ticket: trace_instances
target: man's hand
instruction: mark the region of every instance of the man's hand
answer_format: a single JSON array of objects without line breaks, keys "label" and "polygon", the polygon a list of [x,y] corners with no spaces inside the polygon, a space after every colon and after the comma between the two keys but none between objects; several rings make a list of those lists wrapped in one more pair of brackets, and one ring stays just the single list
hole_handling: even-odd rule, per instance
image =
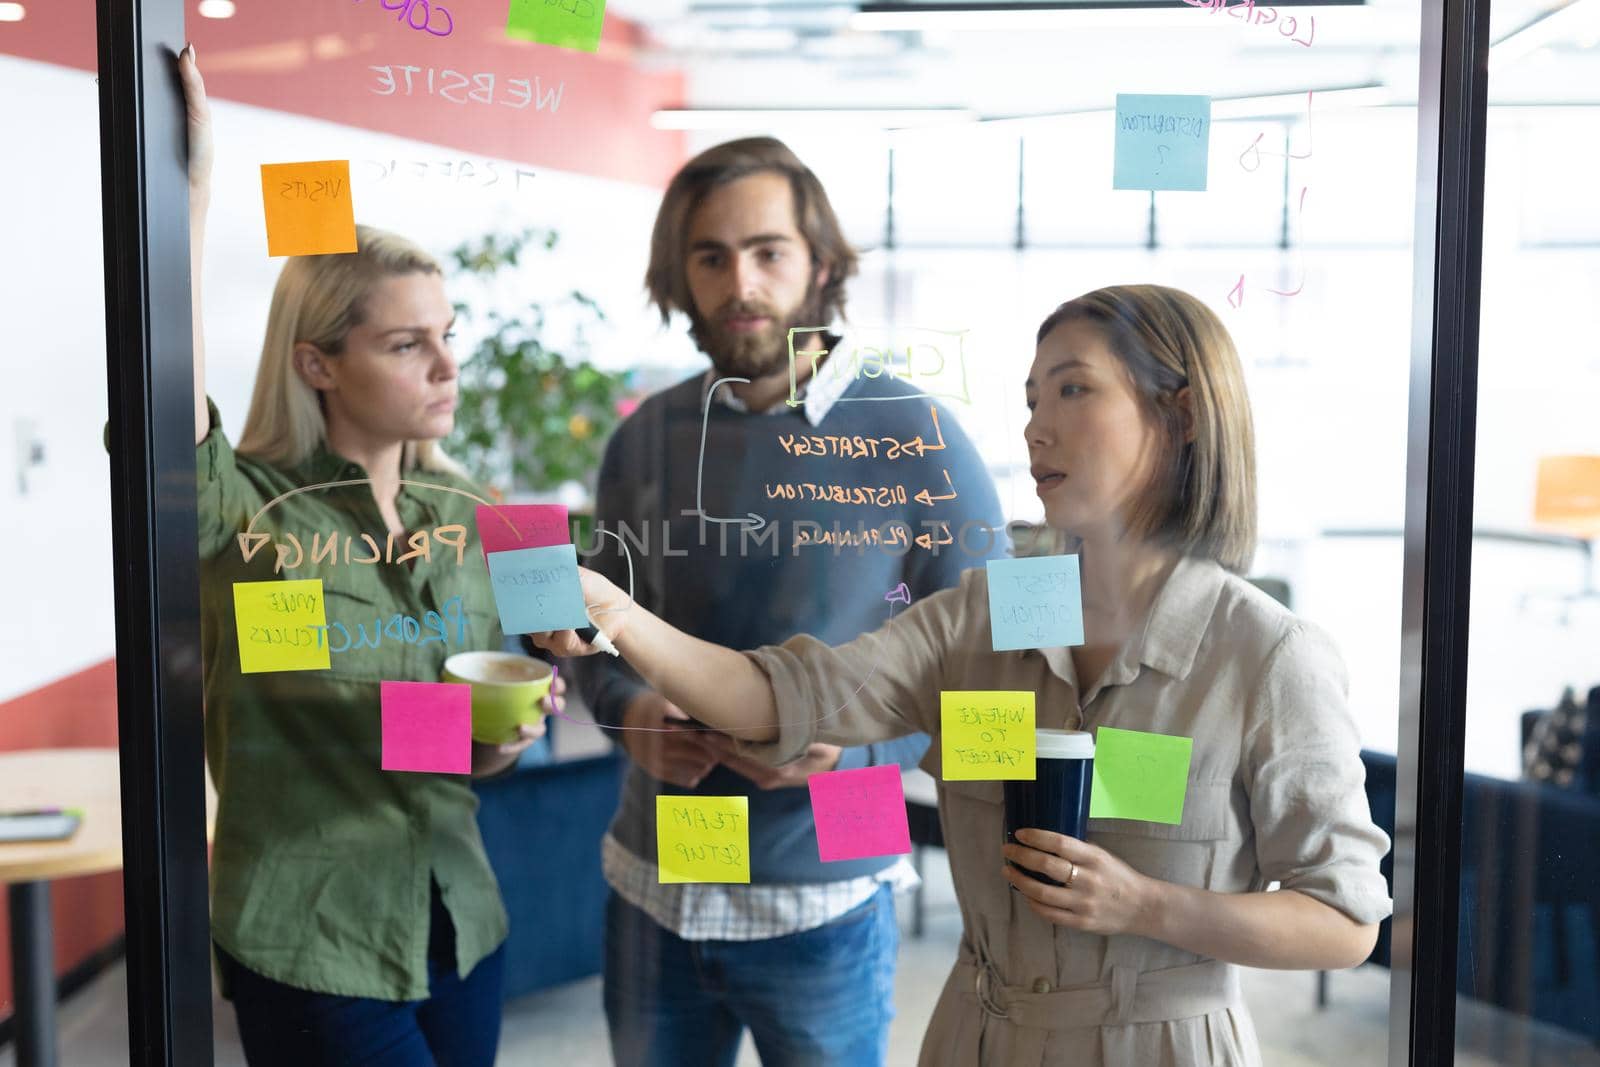
[{"label": "man's hand", "polygon": [[719,761],[737,773],[747,778],[763,790],[770,790],[805,786],[810,775],[833,770],[838,764],[842,749],[838,746],[816,743],[810,745],[803,757],[781,767],[775,767],[741,755],[734,740],[720,733],[705,734],[708,743],[717,750]]},{"label": "man's hand", "polygon": [[625,709],[618,739],[635,763],[656,779],[684,788],[695,788],[718,762],[718,752],[705,740],[714,735],[691,728],[693,723],[684,712],[654,691],[645,691],[633,699]]}]

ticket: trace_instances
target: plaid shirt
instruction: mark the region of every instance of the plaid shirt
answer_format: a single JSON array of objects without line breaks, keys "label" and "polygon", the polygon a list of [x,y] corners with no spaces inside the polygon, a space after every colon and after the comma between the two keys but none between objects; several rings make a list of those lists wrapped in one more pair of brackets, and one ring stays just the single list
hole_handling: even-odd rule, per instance
[{"label": "plaid shirt", "polygon": [[636,856],[607,833],[602,846],[603,873],[610,887],[630,904],[642,910],[663,927],[687,941],[752,941],[782,937],[826,925],[866,902],[887,882],[898,893],[918,887],[920,880],[906,857],[874,874],[837,882],[805,884],[660,884],[658,866]]}]

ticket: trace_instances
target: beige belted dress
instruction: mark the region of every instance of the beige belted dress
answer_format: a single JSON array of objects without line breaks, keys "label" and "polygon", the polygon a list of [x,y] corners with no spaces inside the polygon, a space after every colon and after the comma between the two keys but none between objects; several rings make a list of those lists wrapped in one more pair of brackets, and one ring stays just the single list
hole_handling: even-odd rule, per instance
[{"label": "beige belted dress", "polygon": [[1071,931],[1037,918],[1002,877],[1002,783],[941,780],[940,690],[1033,690],[1039,727],[1096,729],[1100,725],[1193,737],[1194,746],[1181,825],[1091,819],[1088,839],[1151,877],[1226,893],[1267,890],[1273,883],[1307,894],[1366,924],[1384,919],[1392,908],[1379,864],[1389,840],[1370,820],[1356,730],[1346,707],[1344,665],[1328,637],[1209,560],[1186,559],[1178,563],[1156,597],[1140,636],[1127,643],[1091,690],[1079,693],[1069,649],[992,652],[985,571],[969,570],[960,586],[915,603],[879,630],[833,649],[807,635],[748,654],[773,682],[781,723],[780,739],[748,749],[775,764],[797,757],[813,741],[851,746],[923,730],[935,738],[922,765],[938,780],[941,821],[964,925],[959,954],[924,1037],[922,1067],[1070,1065],[1074,1067],[1210,1067],[1262,1063],[1235,967],[1136,935],[1100,936]]}]

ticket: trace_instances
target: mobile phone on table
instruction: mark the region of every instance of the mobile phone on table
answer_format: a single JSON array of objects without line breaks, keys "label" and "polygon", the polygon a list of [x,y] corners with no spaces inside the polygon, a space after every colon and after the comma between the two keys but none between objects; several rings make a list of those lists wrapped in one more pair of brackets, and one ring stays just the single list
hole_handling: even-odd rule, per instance
[{"label": "mobile phone on table", "polygon": [[22,811],[0,811],[0,843],[7,843],[64,840],[70,838],[80,826],[83,813],[77,809],[35,809]]}]

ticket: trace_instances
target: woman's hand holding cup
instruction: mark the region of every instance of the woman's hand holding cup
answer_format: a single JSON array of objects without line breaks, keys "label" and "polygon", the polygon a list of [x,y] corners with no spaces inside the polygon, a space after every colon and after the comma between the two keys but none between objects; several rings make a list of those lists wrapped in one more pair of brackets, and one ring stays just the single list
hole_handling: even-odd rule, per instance
[{"label": "woman's hand holding cup", "polygon": [[[1011,863],[1003,867],[1003,875],[1037,915],[1052,924],[1104,936],[1127,933],[1149,937],[1163,883],[1142,874],[1102,848],[1073,837],[1041,829],[1021,829],[1014,832],[1015,843],[1003,846],[1004,857]],[[1061,884],[1054,886],[1029,875],[1030,870]]]}]

